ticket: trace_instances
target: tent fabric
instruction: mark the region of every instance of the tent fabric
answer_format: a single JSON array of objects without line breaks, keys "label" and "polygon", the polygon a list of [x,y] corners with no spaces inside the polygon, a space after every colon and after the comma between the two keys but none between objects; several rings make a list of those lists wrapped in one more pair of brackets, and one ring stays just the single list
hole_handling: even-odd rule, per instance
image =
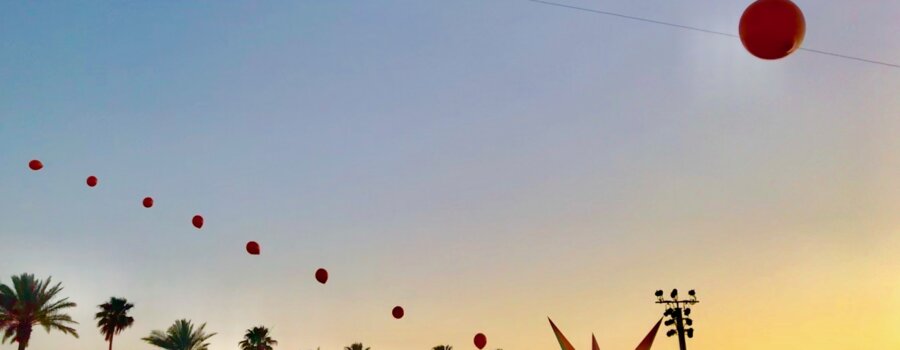
[{"label": "tent fabric", "polygon": [[561,347],[561,350],[575,350],[571,344],[553,322],[549,317],[548,319],[556,337]]},{"label": "tent fabric", "polygon": [[[653,342],[662,322],[662,317],[653,327],[637,347],[636,350],[651,350]],[[551,319],[547,318],[562,350],[575,350],[573,346]],[[592,350],[600,350],[596,338],[592,333]]]},{"label": "tent fabric", "polygon": [[642,341],[637,347],[636,350],[650,350],[662,321],[662,317],[655,325]]}]

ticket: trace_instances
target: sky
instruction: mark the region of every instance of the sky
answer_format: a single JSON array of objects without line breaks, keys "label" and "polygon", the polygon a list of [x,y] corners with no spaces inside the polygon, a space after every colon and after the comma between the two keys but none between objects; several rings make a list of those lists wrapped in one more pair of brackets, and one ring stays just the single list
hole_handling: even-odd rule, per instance
[{"label": "sky", "polygon": [[[701,301],[693,310],[696,332],[690,349],[883,349],[900,347],[900,185],[900,70],[802,51],[780,61],[761,61],[748,54],[736,39],[513,0],[117,2],[8,1],[0,3],[0,238],[0,282],[25,271],[60,282],[78,307],[71,311],[81,338],[36,330],[28,349],[89,350],[106,346],[93,321],[97,305],[116,295],[134,302],[135,325],[116,338],[116,349],[152,349],[139,339],[184,317],[208,325],[213,350],[234,349],[246,329],[260,324],[270,327],[282,350],[338,349],[358,340],[377,350],[427,349],[439,343],[470,350],[474,333],[485,332],[490,349],[555,349],[557,345],[546,318],[551,316],[578,349],[588,348],[593,332],[603,349],[632,349],[663,313],[653,296],[655,289],[696,289]],[[797,1],[808,21],[805,47],[900,63],[900,1],[865,1]],[[570,4],[732,33],[748,1],[566,0]],[[677,342],[660,334],[654,349],[677,350]],[[260,242],[263,254],[250,257],[243,249],[249,239]],[[320,266],[332,273],[327,285],[319,285],[312,276]],[[30,159],[42,159],[45,169],[34,173],[26,167]],[[207,218],[202,231],[189,224],[194,213]],[[402,321],[390,317],[395,304],[407,309]],[[83,184],[89,174],[100,178],[96,189]],[[145,195],[157,200],[152,209],[140,207]]]}]

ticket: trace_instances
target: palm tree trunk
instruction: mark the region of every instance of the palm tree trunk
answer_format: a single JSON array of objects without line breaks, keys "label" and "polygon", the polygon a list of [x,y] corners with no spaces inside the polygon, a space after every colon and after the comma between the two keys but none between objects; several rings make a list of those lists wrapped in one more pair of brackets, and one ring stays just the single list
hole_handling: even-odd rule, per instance
[{"label": "palm tree trunk", "polygon": [[110,335],[109,346],[109,350],[112,350],[113,346],[113,335]]},{"label": "palm tree trunk", "polygon": [[16,340],[18,343],[18,350],[25,350],[28,344],[32,330],[31,324],[21,324],[16,331]]}]

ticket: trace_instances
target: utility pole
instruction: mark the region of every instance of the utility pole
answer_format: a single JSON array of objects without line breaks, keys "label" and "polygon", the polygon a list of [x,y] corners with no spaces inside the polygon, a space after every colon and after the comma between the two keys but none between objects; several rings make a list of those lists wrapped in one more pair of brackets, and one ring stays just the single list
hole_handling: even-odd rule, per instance
[{"label": "utility pole", "polygon": [[693,328],[687,328],[684,326],[692,327],[693,321],[689,317],[691,313],[690,306],[699,303],[694,290],[688,291],[689,299],[679,299],[678,293],[678,289],[673,289],[670,295],[670,299],[665,299],[662,290],[657,290],[655,294],[657,298],[656,304],[663,304],[667,307],[663,315],[670,318],[663,323],[667,326],[675,326],[675,328],[670,330],[666,333],[667,337],[671,337],[677,334],[679,338],[679,342],[680,350],[687,350],[686,338],[693,338]]}]

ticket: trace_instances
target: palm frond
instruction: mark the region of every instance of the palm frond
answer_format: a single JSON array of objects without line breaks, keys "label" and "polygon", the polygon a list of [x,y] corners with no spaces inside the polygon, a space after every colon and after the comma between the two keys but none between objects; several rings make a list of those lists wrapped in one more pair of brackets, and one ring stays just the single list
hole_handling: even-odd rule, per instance
[{"label": "palm frond", "polygon": [[164,332],[160,331],[153,331],[149,337],[143,338],[144,341],[161,348],[169,350],[207,350],[209,345],[206,341],[213,337],[217,333],[206,333],[205,330],[206,323],[202,324],[195,329],[193,324],[189,320],[183,319],[177,321]]},{"label": "palm frond", "polygon": [[63,288],[61,283],[52,284],[52,277],[42,280],[35,278],[33,274],[22,273],[11,277],[12,285],[0,284],[0,327],[3,331],[3,343],[9,341],[27,345],[31,336],[33,326],[39,325],[49,332],[54,330],[77,337],[77,331],[69,325],[78,324],[63,311],[78,305],[67,298],[59,298]]}]

